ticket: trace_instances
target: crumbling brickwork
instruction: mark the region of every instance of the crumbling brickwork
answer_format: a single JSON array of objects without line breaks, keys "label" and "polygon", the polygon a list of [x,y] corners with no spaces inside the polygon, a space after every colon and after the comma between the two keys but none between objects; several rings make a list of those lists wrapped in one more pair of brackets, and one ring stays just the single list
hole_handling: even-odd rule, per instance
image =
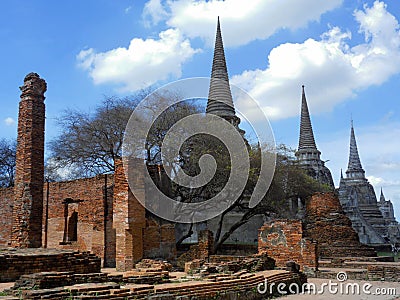
[{"label": "crumbling brickwork", "polygon": [[11,188],[0,188],[0,213],[1,211],[0,218],[0,246],[8,246],[11,240],[12,221],[12,211],[14,196],[14,190],[11,186]]},{"label": "crumbling brickwork", "polygon": [[352,227],[350,219],[345,215],[338,198],[334,193],[317,193],[306,201],[306,214],[304,231],[306,236],[318,242],[318,252],[320,257],[338,257],[355,256],[359,257],[368,256],[376,256],[375,251],[371,248],[360,243],[357,232]]},{"label": "crumbling brickwork", "polygon": [[317,248],[317,244],[313,241],[304,237],[303,234],[302,224],[300,220],[275,220],[263,225],[259,230],[259,237],[258,241],[259,253],[266,252],[268,256],[274,259],[277,267],[286,267],[286,263],[289,261],[293,261],[300,265],[301,270],[307,269],[316,270],[318,266]]},{"label": "crumbling brickwork", "polygon": [[[0,245],[21,248],[36,248],[40,247],[89,251],[102,258],[104,266],[116,266],[122,270],[132,269],[135,262],[143,258],[144,253],[149,256],[173,259],[176,254],[174,225],[170,223],[146,221],[146,210],[132,193],[125,176],[122,160],[117,161],[115,175],[100,175],[95,177],[63,182],[44,182],[44,127],[45,117],[44,94],[47,88],[46,82],[35,73],[30,73],[25,78],[21,91],[18,122],[18,141],[16,159],[15,188],[0,189]],[[144,177],[145,167],[142,161],[133,159],[127,163],[130,177],[136,184],[135,193],[141,199],[145,198],[145,181]],[[152,168],[148,166],[149,170],[157,184],[168,193],[170,185],[164,169],[159,166]],[[144,231],[150,238],[144,237]],[[157,203],[158,199],[150,199]]]},{"label": "crumbling brickwork", "polygon": [[[116,267],[118,271],[132,270],[136,262],[143,258],[143,230],[146,226],[145,209],[132,193],[129,187],[125,174],[122,160],[115,161],[115,180],[113,205],[114,209],[114,227],[116,231]],[[129,178],[135,178],[137,186],[136,192],[143,193],[142,197],[144,198],[144,178],[143,176],[144,166],[142,161],[134,160],[129,161],[129,172],[133,172],[136,174]]]},{"label": "crumbling brickwork", "polygon": [[[116,231],[114,223],[114,203],[113,199],[114,185],[114,174],[105,174],[89,178],[59,182],[50,182],[47,200],[47,183],[44,184],[43,199],[43,244],[48,248],[67,249],[92,252],[102,259],[103,266],[114,267],[116,256]],[[143,229],[143,257],[154,258],[172,259],[176,257],[175,225],[146,215],[145,227]],[[0,217],[0,246],[8,246],[11,238],[12,210],[14,195],[13,188],[0,189],[0,209],[2,213]],[[68,234],[71,228],[71,221],[76,214],[77,240],[70,240]],[[65,207],[63,203],[66,198],[83,201],[68,204],[67,218],[65,218]],[[68,238],[64,241],[65,230]],[[45,212],[48,202],[48,213]],[[130,197],[131,201],[138,201]],[[144,208],[140,207],[142,214]],[[66,221],[68,226],[64,226]]]},{"label": "crumbling brickwork", "polygon": [[24,80],[24,84],[21,88],[21,100],[19,104],[18,131],[16,162],[15,186],[14,191],[15,197],[13,209],[13,220],[11,246],[15,247],[41,247],[42,243],[42,225],[43,199],[44,163],[44,133],[45,115],[44,94],[47,88],[46,82],[35,73],[29,73]]},{"label": "crumbling brickwork", "polygon": [[[49,183],[49,198],[47,202],[47,184],[44,185],[44,203],[43,224],[46,224],[46,204],[48,201],[48,219],[47,234],[45,231],[45,226],[43,226],[43,239],[47,236],[47,248],[56,248],[71,249],[83,251],[90,251],[100,257],[105,265],[111,265],[115,264],[115,232],[112,227],[112,204],[113,175],[106,175],[99,175],[95,177],[70,181]],[[71,240],[67,233],[71,231],[71,219],[76,214],[77,222],[77,240]],[[67,218],[65,218],[66,207],[63,203],[68,197],[76,202],[68,204],[67,211]]]},{"label": "crumbling brickwork", "polygon": [[162,224],[161,220],[157,220],[156,218],[147,216],[146,219],[146,225],[143,236],[144,237],[143,246],[143,256],[147,258],[162,258],[170,260],[176,258],[176,247],[175,232],[175,228],[174,224],[168,223]]},{"label": "crumbling brickwork", "polygon": [[94,255],[87,252],[81,252],[64,250],[34,249],[18,249],[20,250],[4,251],[0,252],[0,282],[14,281],[24,274],[29,274],[41,272],[56,271],[61,272],[70,271],[82,274],[100,272],[100,259]]},{"label": "crumbling brickwork", "polygon": [[197,244],[191,246],[189,250],[180,256],[177,261],[177,265],[184,269],[185,263],[196,260],[209,260],[209,258],[212,253],[214,240],[212,231],[208,230],[203,230],[199,232],[199,239]]}]

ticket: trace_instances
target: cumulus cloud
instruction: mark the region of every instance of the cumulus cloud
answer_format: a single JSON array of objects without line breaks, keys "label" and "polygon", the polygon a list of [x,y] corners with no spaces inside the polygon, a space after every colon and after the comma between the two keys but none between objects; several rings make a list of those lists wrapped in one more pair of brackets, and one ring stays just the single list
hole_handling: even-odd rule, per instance
[{"label": "cumulus cloud", "polygon": [[143,15],[142,15],[146,26],[148,27],[152,25],[156,25],[163,20],[168,16],[168,14],[161,2],[161,0],[149,0],[145,5],[143,11]]},{"label": "cumulus cloud", "polygon": [[247,90],[254,98],[258,100],[271,119],[281,119],[297,115],[299,111],[300,85],[305,83],[308,101],[313,114],[324,111],[329,111],[337,104],[355,95],[358,91],[371,85],[379,85],[393,75],[400,72],[400,34],[398,21],[386,10],[386,6],[383,2],[375,1],[372,7],[365,6],[363,10],[354,11],[355,20],[359,23],[359,32],[365,36],[365,42],[352,47],[348,44],[353,34],[334,26],[321,36],[320,40],[309,39],[301,43],[294,44],[290,43],[282,44],[272,50],[268,57],[268,67],[263,70],[259,69],[246,71],[232,78],[231,82]]},{"label": "cumulus cloud", "polygon": [[16,124],[16,122],[13,118],[9,117],[5,118],[7,119],[4,119],[4,123],[8,126],[12,126]]},{"label": "cumulus cloud", "polygon": [[[301,1],[295,0],[217,0],[210,1],[202,0],[171,0],[164,3],[162,9],[160,6],[160,0],[150,0],[146,6],[145,13],[159,17],[161,12],[161,18],[165,19],[168,25],[174,28],[178,28],[187,36],[191,38],[199,37],[207,41],[209,45],[212,45],[214,35],[216,18],[220,16],[222,20],[224,29],[224,42],[225,46],[234,46],[243,45],[257,39],[266,39],[280,29],[285,28],[294,29],[306,26],[309,21],[318,21],[321,15],[326,12],[340,6],[343,0],[305,0]],[[155,2],[157,5],[152,6]]]},{"label": "cumulus cloud", "polygon": [[[343,0],[305,0],[300,2],[296,0],[252,0],[248,1],[236,0],[215,0],[211,1],[199,0],[150,0],[145,3],[142,15],[145,26],[156,25],[164,20],[168,29],[161,32],[158,39],[144,39],[136,38],[132,39],[128,48],[121,47],[104,52],[98,52],[92,48],[83,50],[77,55],[78,65],[89,73],[95,84],[109,83],[122,86],[121,91],[133,91],[153,84],[159,81],[181,76],[182,65],[200,50],[192,48],[189,39],[199,37],[210,42],[214,39],[216,16],[222,16],[224,27],[224,40],[225,46],[245,44],[256,39],[265,39],[281,28],[296,28],[307,25],[308,21],[317,20],[325,12],[333,9],[341,4]],[[124,12],[129,13],[131,7],[127,7]]]},{"label": "cumulus cloud", "polygon": [[109,83],[121,86],[121,91],[134,91],[151,85],[160,80],[166,80],[172,77],[180,77],[182,64],[191,58],[198,50],[192,48],[188,39],[183,38],[183,37],[178,29],[169,29],[160,33],[158,39],[144,39],[136,38],[132,39],[128,48],[121,47],[104,52],[97,53],[93,48],[83,50],[77,55],[78,65],[83,69],[88,71],[95,84],[100,84]]}]

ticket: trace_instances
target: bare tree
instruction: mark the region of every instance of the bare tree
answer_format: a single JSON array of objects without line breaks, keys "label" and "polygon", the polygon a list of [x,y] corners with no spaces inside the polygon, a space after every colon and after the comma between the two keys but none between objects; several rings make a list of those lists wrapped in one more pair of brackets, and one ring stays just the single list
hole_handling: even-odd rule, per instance
[{"label": "bare tree", "polygon": [[16,141],[14,140],[1,139],[0,142],[0,187],[10,187],[14,185],[14,181],[16,162]]},{"label": "bare tree", "polygon": [[[137,106],[150,92],[144,90],[133,96],[121,98],[114,96],[105,98],[95,109],[93,113],[84,112],[70,109],[66,110],[58,120],[58,124],[62,129],[60,135],[49,143],[51,153],[46,162],[46,171],[49,176],[56,179],[72,179],[92,176],[103,173],[114,171],[114,163],[116,159],[121,157],[125,128],[132,113]],[[151,164],[160,164],[160,152],[163,138],[170,127],[183,117],[200,110],[191,102],[181,102],[171,106],[154,122],[146,142],[146,163]],[[176,102],[177,94],[160,95],[153,93],[152,99],[156,101],[147,108],[152,109],[151,105],[156,105],[163,101]]]},{"label": "bare tree", "polygon": [[76,110],[68,109],[63,114],[58,120],[59,125],[62,129],[61,134],[49,143],[51,154],[48,160],[48,165],[53,169],[67,169],[69,173],[69,177],[86,176],[92,176],[101,173],[113,171],[115,159],[121,156],[121,150],[125,126],[138,100],[136,97],[128,98],[106,97],[92,114]]}]

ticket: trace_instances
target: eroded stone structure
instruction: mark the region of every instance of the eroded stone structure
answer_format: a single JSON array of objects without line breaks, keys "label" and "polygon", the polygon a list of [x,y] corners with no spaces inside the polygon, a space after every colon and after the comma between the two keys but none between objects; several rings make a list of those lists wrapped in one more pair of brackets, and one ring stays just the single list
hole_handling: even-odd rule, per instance
[{"label": "eroded stone structure", "polygon": [[299,143],[297,152],[295,154],[301,167],[305,169],[310,176],[318,181],[323,184],[327,185],[333,189],[334,185],[331,173],[329,169],[325,166],[325,162],[320,159],[321,152],[317,148],[312,127],[311,121],[306,98],[304,84],[302,87],[302,96],[301,113],[300,128]]},{"label": "eroded stone structure", "polygon": [[244,131],[240,130],[238,126],[240,123],[240,118],[236,116],[236,115],[231,92],[223,43],[219,17],[218,18],[213,60],[209,91],[206,113],[220,116],[232,124],[244,135]]},{"label": "eroded stone structure", "polygon": [[400,243],[400,225],[395,218],[393,205],[391,201],[386,199],[381,188],[380,199],[377,203],[378,207],[381,212],[386,224],[388,233],[388,237],[392,245],[393,244]]},{"label": "eroded stone structure", "polygon": [[[231,92],[223,42],[219,18],[218,18],[211,75],[206,112],[208,114],[213,114],[225,119],[233,125],[243,137],[246,145],[248,145],[248,141],[244,137],[245,131],[239,128],[240,119],[236,114]],[[264,220],[262,215],[256,215],[248,222],[241,227],[240,232],[234,232],[227,241],[229,243],[251,243],[256,244],[257,240],[257,230],[263,224]],[[235,224],[239,223],[246,209],[234,209],[225,215],[222,229],[221,236]],[[207,221],[206,227],[216,233],[219,224],[220,216]]]},{"label": "eroded stone structure", "polygon": [[365,244],[385,244],[389,243],[389,236],[386,223],[378,207],[377,200],[373,187],[365,176],[365,172],[362,166],[358,151],[353,124],[352,122],[350,136],[350,146],[348,166],[345,177],[341,176],[339,188],[338,190],[340,202],[346,214],[350,218],[353,227],[358,233],[360,241]]},{"label": "eroded stone structure", "polygon": [[21,88],[21,100],[19,105],[17,149],[16,160],[16,168],[13,211],[11,246],[16,247],[41,247],[42,243],[42,224],[43,202],[44,164],[44,137],[45,113],[44,94],[47,89],[46,82],[35,73],[29,73],[24,80],[24,84]]}]

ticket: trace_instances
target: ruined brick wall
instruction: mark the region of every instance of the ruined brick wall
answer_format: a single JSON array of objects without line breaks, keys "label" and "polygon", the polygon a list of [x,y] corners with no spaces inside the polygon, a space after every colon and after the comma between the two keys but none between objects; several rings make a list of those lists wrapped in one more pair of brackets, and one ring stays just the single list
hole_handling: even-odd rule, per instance
[{"label": "ruined brick wall", "polygon": [[12,220],[12,210],[14,198],[14,190],[11,186],[11,188],[1,188],[0,191],[0,246],[8,246],[11,240]]},{"label": "ruined brick wall", "polygon": [[[118,204],[115,211],[114,194],[114,174],[107,174],[90,178],[59,182],[49,182],[48,210],[46,213],[47,201],[47,182],[44,183],[43,196],[43,245],[47,245],[47,248],[70,249],[93,252],[101,258],[104,266],[114,267],[116,263],[116,229],[119,225],[120,215],[114,221],[114,213],[124,212],[124,206]],[[129,201],[134,205],[130,207],[130,220],[134,222],[130,225],[139,237],[141,235],[142,241],[137,238],[131,242],[135,245],[143,244],[143,248],[138,250],[137,261],[142,257],[172,259],[176,258],[176,248],[175,229],[174,225],[168,222],[146,217],[143,206],[129,193]],[[12,206],[14,195],[13,188],[0,189],[0,229],[0,246],[8,246],[10,241],[12,217]],[[83,202],[68,204],[68,210],[67,223],[70,223],[73,214],[77,212],[77,240],[63,243],[65,226],[65,207],[63,202],[67,197],[76,200],[83,200]],[[127,184],[124,177],[123,189],[127,191]],[[46,219],[47,213],[47,237],[46,241]],[[119,193],[119,197],[128,195]],[[136,227],[135,220],[140,221]],[[117,187],[121,192],[121,184]],[[105,186],[107,186],[107,194],[105,194]],[[117,195],[116,200],[121,200]],[[136,210],[135,205],[139,205]]]},{"label": "ruined brick wall", "polygon": [[16,156],[16,164],[15,187],[14,189],[15,197],[13,209],[12,232],[11,245],[14,247],[41,247],[42,237],[42,221],[43,201],[44,161],[44,133],[45,115],[44,94],[47,88],[46,82],[35,73],[29,73],[24,80],[24,84],[21,88],[21,100],[19,104],[17,149]]},{"label": "ruined brick wall", "polygon": [[67,251],[65,250],[23,249],[13,250],[11,251],[2,251],[0,254],[0,282],[16,281],[22,274],[30,274],[42,272],[47,272],[51,271],[64,272],[70,271],[71,272],[83,274],[88,273],[95,273],[100,272],[100,259],[94,255],[86,252]]},{"label": "ruined brick wall", "polygon": [[177,264],[178,266],[183,268],[187,262],[200,259],[201,260],[209,260],[211,254],[212,254],[214,242],[213,232],[209,230],[203,230],[198,233],[199,238],[198,243],[191,246],[189,250],[178,257]]},{"label": "ruined brick wall", "polygon": [[294,261],[299,265],[303,271],[305,267],[314,270],[316,270],[318,266],[317,247],[316,243],[309,239],[304,238],[301,220],[275,220],[263,225],[259,230],[259,237],[258,241],[259,253],[266,252],[268,256],[274,259],[277,267],[285,267],[288,261]]},{"label": "ruined brick wall", "polygon": [[[60,182],[53,182],[49,183],[49,187],[47,244],[47,248],[72,249],[83,251],[90,251],[103,259],[106,255],[106,262],[114,257],[113,250],[113,245],[115,245],[115,234],[112,228],[112,197],[113,175],[101,175],[91,178]],[[63,202],[66,198],[70,198],[74,200],[83,200],[82,202],[69,204],[67,222],[71,226],[70,220],[73,214],[77,214],[77,237],[76,241],[64,240],[65,222],[65,206]],[[46,221],[47,184],[44,184],[44,202],[43,225]],[[105,194],[105,187],[107,183],[107,192],[109,193]],[[47,234],[43,231],[43,240]],[[42,230],[45,231],[45,225]]]},{"label": "ruined brick wall", "polygon": [[338,198],[334,193],[317,193],[306,201],[306,215],[304,225],[304,231],[306,236],[318,242],[318,251],[320,257],[339,257],[354,256],[358,257],[369,256],[376,256],[375,251],[371,248],[360,243],[357,232],[352,227],[351,221],[345,214]]},{"label": "ruined brick wall", "polygon": [[147,258],[161,258],[171,260],[176,258],[176,247],[175,228],[174,224],[166,223],[164,224],[155,218],[147,216],[146,219],[146,227],[144,228],[143,239],[143,256]]},{"label": "ruined brick wall", "polygon": [[[135,197],[129,187],[125,174],[122,160],[115,161],[115,175],[113,211],[114,219],[113,227],[116,231],[116,267],[118,271],[132,270],[136,262],[143,258],[143,231],[146,225],[145,213],[145,209]],[[129,165],[130,179],[135,180],[136,188],[136,193],[140,193],[140,195],[144,200],[144,166],[143,161],[137,160],[129,160]]]}]

